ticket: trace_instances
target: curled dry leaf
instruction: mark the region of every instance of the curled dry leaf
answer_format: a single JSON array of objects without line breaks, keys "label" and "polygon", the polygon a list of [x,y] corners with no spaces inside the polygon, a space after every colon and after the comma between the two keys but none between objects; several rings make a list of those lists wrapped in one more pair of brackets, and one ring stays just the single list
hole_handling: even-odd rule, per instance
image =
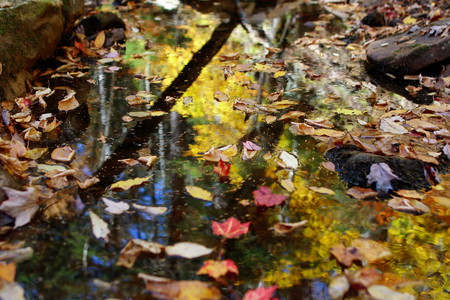
[{"label": "curled dry leaf", "polygon": [[135,187],[145,183],[148,182],[151,177],[152,176],[146,176],[148,177],[137,178],[121,181],[115,183],[111,185],[110,189],[115,190],[127,190],[133,187]]},{"label": "curled dry leaf", "polygon": [[110,231],[106,222],[93,212],[93,211],[89,210],[89,214],[91,222],[93,229],[93,233],[96,238],[102,238],[105,242],[109,243],[109,237]]},{"label": "curled dry leaf", "polygon": [[229,99],[229,97],[224,93],[218,90],[214,93],[214,99],[219,102],[227,102]]},{"label": "curled dry leaf", "polygon": [[299,111],[291,111],[282,115],[279,119],[280,120],[286,120],[286,119],[290,120],[294,120],[294,121],[306,115],[306,113]]},{"label": "curled dry leaf", "polygon": [[117,161],[119,162],[130,166],[134,166],[140,163],[138,162],[140,161],[130,158],[126,159],[121,159]]},{"label": "curled dry leaf", "polygon": [[206,260],[200,269],[197,273],[199,275],[208,275],[213,278],[218,279],[221,277],[228,275],[226,274],[231,274],[238,275],[239,273],[238,268],[233,260],[228,259],[220,261],[214,260]]},{"label": "curled dry leaf", "polygon": [[38,210],[39,208],[39,193],[37,189],[32,187],[27,187],[25,191],[21,191],[12,189],[7,187],[2,187],[7,196],[9,198],[0,205],[0,210],[9,215],[15,218],[15,228],[22,226],[30,222],[31,219]]},{"label": "curled dry leaf", "polygon": [[121,201],[122,202],[117,202],[110,200],[106,198],[102,198],[102,200],[105,204],[106,206],[105,210],[110,213],[113,214],[121,214],[129,209],[130,205],[125,202]]},{"label": "curled dry leaf", "polygon": [[304,220],[299,222],[293,223],[276,223],[273,228],[274,228],[275,232],[279,233],[280,234],[284,234],[292,232],[294,230],[305,226],[308,222],[307,220]]},{"label": "curled dry leaf", "polygon": [[423,199],[425,195],[424,194],[419,192],[415,190],[398,190],[394,193],[402,197],[412,199],[419,199],[417,200]]},{"label": "curled dry leaf", "polygon": [[203,158],[208,161],[214,162],[218,162],[221,160],[225,162],[229,162],[230,160],[230,158],[220,150],[214,147],[213,147],[203,154]]},{"label": "curled dry leaf", "polygon": [[66,162],[70,162],[73,158],[75,154],[75,151],[69,146],[65,146],[61,148],[57,148],[51,152],[51,158],[57,161]]},{"label": "curled dry leaf", "polygon": [[163,252],[164,246],[158,243],[137,239],[131,239],[127,244],[121,251],[118,259],[116,263],[117,265],[122,266],[127,268],[131,268],[134,264],[139,255],[143,253],[150,254],[156,256],[160,256]]},{"label": "curled dry leaf", "polygon": [[145,164],[147,167],[152,168],[153,166],[156,162],[158,158],[157,156],[153,156],[149,155],[151,156],[143,156],[138,158],[138,161]]},{"label": "curled dry leaf", "polygon": [[94,176],[95,177],[88,178],[80,182],[80,181],[77,182],[78,186],[82,189],[86,189],[99,182],[100,180],[99,178]]},{"label": "curled dry leaf", "polygon": [[214,197],[214,195],[210,192],[202,188],[195,186],[186,186],[185,188],[189,195],[195,198],[202,200],[208,201],[212,201]]},{"label": "curled dry leaf", "polygon": [[72,110],[78,107],[79,105],[79,103],[75,97],[76,92],[74,90],[68,89],[68,93],[64,99],[58,102],[58,109],[61,111],[67,111]]},{"label": "curled dry leaf", "polygon": [[361,200],[374,197],[380,193],[377,192],[372,190],[372,189],[357,187],[359,186],[355,186],[347,190],[346,194],[351,196],[359,200]]},{"label": "curled dry leaf", "polygon": [[327,195],[335,195],[335,192],[332,190],[324,187],[320,187],[310,186],[307,188],[309,189],[320,194]]},{"label": "curled dry leaf", "polygon": [[132,204],[135,209],[141,210],[146,213],[152,215],[160,215],[165,213],[169,210],[168,209],[167,207],[159,207],[147,206],[136,204]]},{"label": "curled dry leaf", "polygon": [[170,279],[148,275],[141,273],[137,276],[146,282],[146,289],[152,293],[160,299],[172,299],[176,300],[197,299],[218,300],[222,298],[220,291],[216,287],[204,282],[195,280],[191,281],[174,281]]},{"label": "curled dry leaf", "polygon": [[195,243],[189,242],[179,242],[181,243],[177,243],[172,246],[167,246],[165,249],[167,255],[172,256],[177,256],[190,259],[208,255],[212,253],[213,249],[205,247],[205,246]]},{"label": "curled dry leaf", "polygon": [[398,197],[394,197],[388,202],[388,206],[395,210],[407,213],[415,214],[430,213],[430,210],[431,211],[429,207],[423,203],[417,200],[409,199]]}]

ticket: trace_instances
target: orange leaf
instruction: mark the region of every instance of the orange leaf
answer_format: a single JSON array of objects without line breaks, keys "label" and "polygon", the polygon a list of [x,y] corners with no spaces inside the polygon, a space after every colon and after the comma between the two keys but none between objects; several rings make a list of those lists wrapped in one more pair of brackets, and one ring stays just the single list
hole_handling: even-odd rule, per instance
[{"label": "orange leaf", "polygon": [[227,219],[224,223],[220,223],[215,221],[212,221],[212,226],[213,232],[215,235],[219,235],[223,236],[228,239],[235,238],[239,237],[239,236],[248,232],[249,228],[251,222],[241,223],[240,221],[233,217]]},{"label": "orange leaf", "polygon": [[217,279],[224,276],[228,273],[230,273],[238,275],[238,269],[234,261],[229,259],[221,261],[211,260],[209,260],[205,261],[203,265],[197,273],[198,275],[206,274],[213,278]]}]

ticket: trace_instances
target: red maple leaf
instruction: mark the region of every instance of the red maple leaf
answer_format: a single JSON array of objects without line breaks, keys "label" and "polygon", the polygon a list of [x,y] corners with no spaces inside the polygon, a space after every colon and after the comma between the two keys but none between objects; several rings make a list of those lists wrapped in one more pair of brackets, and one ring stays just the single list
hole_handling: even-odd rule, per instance
[{"label": "red maple leaf", "polygon": [[202,274],[206,274],[216,279],[217,279],[228,274],[233,274],[238,275],[239,272],[237,267],[234,261],[229,259],[227,259],[222,261],[210,260],[205,261],[203,265],[197,273],[197,274],[201,275]]},{"label": "red maple leaf", "polygon": [[279,194],[273,194],[268,186],[260,186],[257,190],[253,191],[253,193],[255,200],[255,204],[258,206],[262,206],[271,207],[277,205],[278,205],[284,202],[286,198],[286,196]]},{"label": "red maple leaf", "polygon": [[216,235],[221,235],[229,239],[238,237],[243,234],[247,233],[249,229],[249,226],[251,222],[241,223],[240,221],[233,217],[227,219],[224,223],[220,223],[215,221],[212,221],[212,225],[213,233]]},{"label": "red maple leaf", "polygon": [[217,174],[220,182],[225,182],[228,180],[228,176],[230,172],[230,170],[231,164],[226,164],[221,158],[218,163],[218,165],[213,168],[213,172]]},{"label": "red maple leaf", "polygon": [[244,296],[243,300],[268,300],[272,299],[272,297],[277,288],[276,284],[275,286],[267,287],[260,287],[256,289],[247,291]]}]

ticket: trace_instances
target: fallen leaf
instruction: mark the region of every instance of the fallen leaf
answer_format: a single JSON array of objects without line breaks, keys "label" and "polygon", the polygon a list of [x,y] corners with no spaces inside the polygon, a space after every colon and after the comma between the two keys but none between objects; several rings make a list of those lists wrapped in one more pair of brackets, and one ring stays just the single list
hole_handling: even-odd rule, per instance
[{"label": "fallen leaf", "polygon": [[212,253],[213,249],[205,247],[205,246],[195,243],[189,242],[180,242],[170,246],[166,246],[165,250],[167,255],[172,256],[177,256],[190,259],[208,255]]},{"label": "fallen leaf", "polygon": [[298,167],[299,166],[297,157],[285,151],[282,151],[279,157],[281,159],[283,168],[292,169],[297,169]]},{"label": "fallen leaf", "polygon": [[359,186],[355,186],[347,190],[346,194],[351,196],[359,200],[361,200],[374,197],[380,193],[377,192],[372,190],[372,189],[357,187]]},{"label": "fallen leaf", "polygon": [[295,187],[292,181],[290,180],[284,179],[280,181],[280,185],[289,192],[293,192],[295,189]]},{"label": "fallen leaf", "polygon": [[287,119],[292,120],[296,120],[306,115],[306,113],[299,111],[290,111],[290,112],[283,114],[279,119],[279,120],[283,120]]},{"label": "fallen leaf", "polygon": [[102,47],[104,43],[106,38],[105,36],[105,32],[103,31],[101,31],[96,37],[94,41],[94,47],[96,48],[100,48]]},{"label": "fallen leaf", "polygon": [[143,253],[159,256],[163,253],[164,246],[158,243],[137,239],[131,239],[127,244],[121,251],[118,259],[116,263],[117,265],[122,266],[127,268],[131,268],[134,264],[139,255]]},{"label": "fallen leaf", "polygon": [[15,224],[14,228],[22,226],[29,223],[34,214],[38,211],[39,207],[39,192],[35,188],[31,187],[26,187],[26,190],[24,191],[15,190],[7,187],[2,187],[7,196],[9,198],[0,205],[0,210],[11,216],[15,218]]},{"label": "fallen leaf", "polygon": [[17,263],[24,261],[32,257],[34,253],[33,249],[30,247],[27,247],[23,248],[17,248],[5,250],[0,251],[0,261],[13,261]]},{"label": "fallen leaf", "polygon": [[0,279],[10,283],[14,281],[16,273],[16,263],[14,262],[10,262],[8,263],[4,262],[0,262]]},{"label": "fallen leaf", "polygon": [[344,137],[346,133],[344,132],[339,131],[331,129],[324,129],[320,128],[322,129],[315,129],[314,133],[311,135],[318,136],[323,136],[335,138],[340,138]]},{"label": "fallen leaf", "polygon": [[147,206],[136,204],[132,204],[134,208],[141,210],[148,214],[153,215],[160,215],[165,213],[169,210],[168,209],[167,207],[161,207]]},{"label": "fallen leaf", "polygon": [[334,163],[327,161],[323,162],[320,164],[326,169],[333,172],[337,172],[336,171]]},{"label": "fallen leaf", "polygon": [[394,193],[402,197],[412,199],[419,199],[417,200],[423,199],[425,195],[422,193],[417,192],[419,191],[413,190],[398,190]]},{"label": "fallen leaf", "polygon": [[372,263],[373,262],[391,256],[392,254],[388,248],[381,243],[368,239],[359,238],[351,241],[351,247],[357,248],[359,252],[364,258],[366,260]]},{"label": "fallen leaf", "polygon": [[397,197],[393,197],[393,199],[389,200],[388,205],[390,207],[395,210],[407,213],[418,214],[426,213],[430,213],[430,208],[421,202],[416,200],[409,199]]},{"label": "fallen leaf", "polygon": [[167,114],[167,112],[161,111],[140,111],[136,112],[130,112],[127,114],[131,117],[140,118],[157,117],[162,116]]},{"label": "fallen leaf", "polygon": [[315,126],[321,128],[331,129],[334,128],[334,124],[327,120],[323,119],[305,119],[305,122],[309,124],[310,125]]},{"label": "fallen leaf", "polygon": [[0,297],[1,299],[14,300],[25,300],[25,292],[21,285],[15,282],[7,283],[9,282],[3,282],[3,283],[0,288]]},{"label": "fallen leaf", "polygon": [[354,247],[345,247],[345,245],[341,243],[335,245],[331,247],[330,252],[342,265],[346,267],[350,267],[354,261],[362,261],[364,260],[364,256],[359,252],[358,248]]},{"label": "fallen leaf", "polygon": [[138,164],[139,164],[139,160],[138,162],[137,160],[130,158],[126,159],[121,159],[117,161],[119,162],[130,166],[134,166]]},{"label": "fallen leaf", "polygon": [[148,182],[151,177],[152,176],[146,176],[148,177],[137,178],[121,181],[119,181],[115,183],[110,186],[110,189],[115,190],[127,190],[133,187],[135,187],[145,183]]},{"label": "fallen leaf", "polygon": [[102,198],[102,200],[105,204],[106,206],[105,210],[110,213],[113,214],[121,214],[129,209],[130,205],[125,202],[121,201],[122,202],[117,202],[110,200],[106,198]]},{"label": "fallen leaf", "polygon": [[367,267],[363,267],[365,268],[360,269],[355,272],[351,273],[350,272],[346,273],[350,282],[351,286],[355,289],[365,289],[374,284],[378,282],[381,278],[381,272],[373,268]]},{"label": "fallen leaf", "polygon": [[320,187],[310,186],[307,188],[309,189],[320,194],[329,195],[335,195],[335,192],[332,190],[324,187]]},{"label": "fallen leaf", "polygon": [[27,151],[27,153],[25,153],[24,158],[27,158],[32,160],[36,160],[43,156],[48,150],[48,148],[35,148]]},{"label": "fallen leaf", "polygon": [[138,160],[139,162],[144,163],[147,167],[152,168],[156,162],[158,158],[159,157],[155,156],[149,155],[151,156],[147,156],[139,157]]},{"label": "fallen leaf", "polygon": [[147,274],[139,273],[138,277],[144,280],[146,284],[146,290],[150,291],[156,298],[163,299],[186,300],[204,299],[211,300],[218,300],[222,298],[220,291],[214,286],[210,284],[196,280],[190,281],[174,281],[170,279],[148,275]]},{"label": "fallen leaf", "polygon": [[338,275],[334,277],[333,277],[330,282],[328,288],[328,293],[332,299],[342,299],[345,294],[347,293],[350,288],[350,284],[346,276],[344,275]]},{"label": "fallen leaf", "polygon": [[247,150],[252,151],[258,151],[262,150],[262,148],[256,144],[250,141],[247,141],[243,142],[243,145]]},{"label": "fallen leaf", "polygon": [[186,186],[185,188],[189,195],[195,198],[202,200],[208,201],[212,201],[214,197],[214,195],[210,192],[202,188],[195,186]]},{"label": "fallen leaf", "polygon": [[229,162],[230,160],[228,156],[226,155],[220,150],[214,147],[213,147],[203,154],[203,158],[208,161],[214,162],[218,162],[221,160],[225,162]]},{"label": "fallen leaf", "polygon": [[276,223],[274,226],[274,231],[280,234],[284,234],[292,232],[292,231],[301,227],[303,227],[309,222],[305,220],[303,221],[302,221],[294,223]]},{"label": "fallen leaf", "polygon": [[24,134],[24,139],[30,141],[34,142],[38,142],[41,140],[42,132],[41,132],[36,129],[32,127],[27,128],[29,129],[24,130],[22,134]]},{"label": "fallen leaf", "polygon": [[273,77],[276,78],[282,77],[286,75],[286,71],[278,71],[276,72],[275,72]]},{"label": "fallen leaf", "polygon": [[212,221],[212,226],[213,232],[215,235],[219,235],[224,236],[224,237],[229,239],[234,238],[236,238],[248,232],[249,228],[251,222],[242,223],[234,217],[229,217],[224,223],[220,223],[215,221]]},{"label": "fallen leaf", "polygon": [[100,180],[99,178],[94,176],[95,177],[88,178],[80,182],[80,181],[77,182],[78,186],[82,189],[86,189],[99,182]]},{"label": "fallen leaf", "polygon": [[268,300],[272,299],[272,297],[277,289],[277,288],[276,284],[275,286],[267,287],[263,287],[263,286],[256,289],[247,291],[244,296],[242,300]]},{"label": "fallen leaf", "polygon": [[286,199],[286,196],[279,194],[273,194],[268,186],[260,186],[257,190],[253,191],[253,195],[255,200],[255,204],[258,206],[274,207],[273,206],[282,204]]},{"label": "fallen leaf", "polygon": [[231,164],[226,164],[224,161],[220,160],[219,161],[218,165],[213,167],[213,173],[215,173],[218,175],[219,179],[220,182],[224,182],[227,181],[229,173],[230,173]]},{"label": "fallen leaf", "polygon": [[367,176],[368,184],[376,183],[376,190],[381,192],[386,193],[390,190],[394,190],[390,182],[395,179],[399,179],[398,175],[393,174],[391,168],[385,163],[375,163],[377,164],[372,164],[370,168],[370,172]]},{"label": "fallen leaf", "polygon": [[107,223],[98,216],[93,211],[89,210],[89,214],[93,230],[93,233],[96,238],[102,238],[107,243],[109,242],[109,238],[108,236],[110,233]]},{"label": "fallen leaf", "polygon": [[222,92],[218,90],[214,93],[214,99],[219,102],[227,102],[229,99],[229,97],[225,94]]},{"label": "fallen leaf", "polygon": [[227,275],[227,274],[231,274],[238,275],[239,273],[238,268],[233,260],[229,259],[224,260],[220,261],[214,260],[208,260],[204,262],[202,266],[197,273],[199,275],[208,275],[213,278],[218,279]]},{"label": "fallen leaf", "polygon": [[65,98],[59,101],[58,104],[58,109],[61,111],[67,111],[72,110],[78,107],[79,105],[79,103],[75,97],[76,92],[74,90],[68,89],[68,93]]},{"label": "fallen leaf", "polygon": [[372,285],[374,286],[370,286],[367,290],[370,296],[375,300],[387,300],[385,299],[394,300],[413,300],[416,298],[412,295],[407,293],[403,293],[395,291],[385,286],[381,285]]},{"label": "fallen leaf", "polygon": [[66,162],[70,162],[73,158],[75,155],[75,151],[69,146],[65,146],[63,147],[54,149],[51,154],[51,158],[57,161]]},{"label": "fallen leaf", "polygon": [[396,134],[404,134],[409,132],[404,128],[404,127],[397,123],[393,121],[386,119],[382,119],[380,123],[380,128],[382,131],[391,133]]}]

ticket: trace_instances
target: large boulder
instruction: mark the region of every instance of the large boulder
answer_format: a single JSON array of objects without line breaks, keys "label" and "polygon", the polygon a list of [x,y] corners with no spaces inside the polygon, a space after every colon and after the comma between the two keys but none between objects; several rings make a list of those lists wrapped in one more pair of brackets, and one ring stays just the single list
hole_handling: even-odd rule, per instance
[{"label": "large boulder", "polygon": [[[449,30],[450,24],[450,18],[448,18],[432,23],[425,27],[413,26],[407,31],[400,34],[372,42],[366,49],[367,60],[371,66],[383,72],[398,75],[417,74],[429,67],[438,64],[442,64],[450,59],[450,34]],[[440,68],[435,70],[439,72]]]},{"label": "large boulder", "polygon": [[0,101],[13,99],[13,98],[26,92],[26,80],[31,79],[30,69],[37,62],[49,58],[52,54],[64,34],[70,31],[76,19],[82,15],[84,11],[84,0],[12,0],[11,6],[0,10]]}]

